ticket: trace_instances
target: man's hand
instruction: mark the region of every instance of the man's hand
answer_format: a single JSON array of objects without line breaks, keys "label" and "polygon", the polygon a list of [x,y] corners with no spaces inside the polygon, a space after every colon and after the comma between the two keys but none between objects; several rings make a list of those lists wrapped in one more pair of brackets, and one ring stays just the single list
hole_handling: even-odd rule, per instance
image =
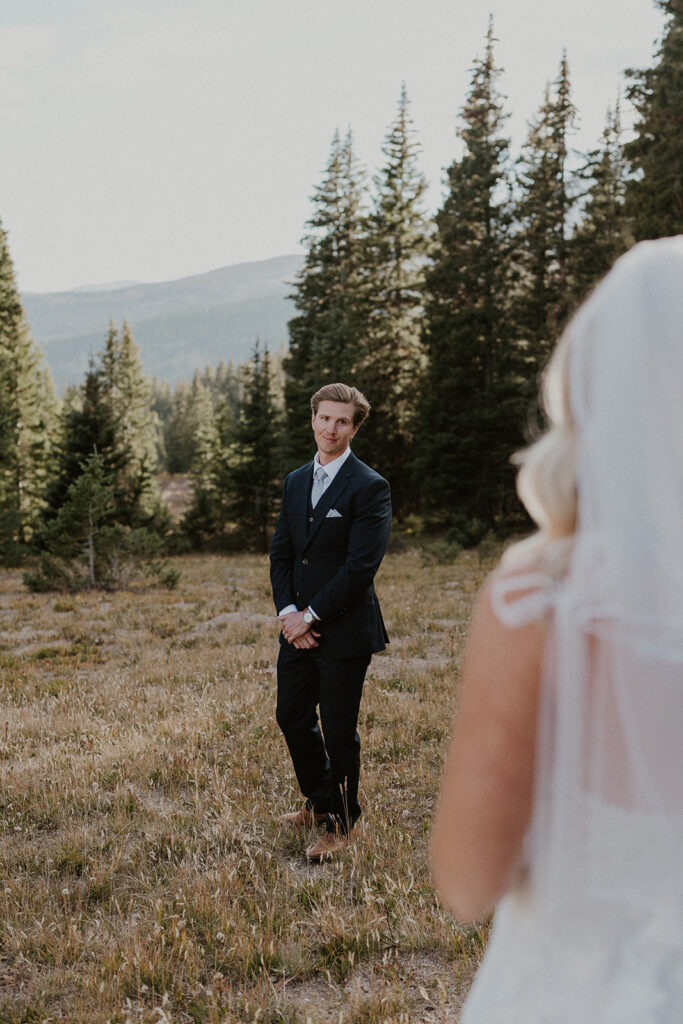
[{"label": "man's hand", "polygon": [[318,646],[316,639],[321,634],[314,631],[309,624],[304,621],[302,611],[293,611],[281,617],[282,633],[287,641],[300,649],[305,649]]},{"label": "man's hand", "polygon": [[319,646],[316,639],[320,637],[320,634],[310,629],[309,632],[293,641],[293,646],[298,649],[302,650],[314,648]]},{"label": "man's hand", "polygon": [[286,640],[291,643],[310,630],[309,624],[304,622],[302,611],[293,611],[281,617],[282,631]]}]

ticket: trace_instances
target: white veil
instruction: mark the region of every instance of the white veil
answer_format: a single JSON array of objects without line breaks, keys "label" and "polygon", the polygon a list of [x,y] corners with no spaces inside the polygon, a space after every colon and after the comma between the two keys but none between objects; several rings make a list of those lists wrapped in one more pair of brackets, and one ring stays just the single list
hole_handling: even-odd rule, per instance
[{"label": "white veil", "polygon": [[622,901],[683,911],[683,237],[641,243],[622,257],[568,326],[570,398],[577,437],[578,523],[567,575],[556,589],[548,640],[540,722],[536,796],[529,840],[531,880],[540,904],[554,917],[569,906]]}]

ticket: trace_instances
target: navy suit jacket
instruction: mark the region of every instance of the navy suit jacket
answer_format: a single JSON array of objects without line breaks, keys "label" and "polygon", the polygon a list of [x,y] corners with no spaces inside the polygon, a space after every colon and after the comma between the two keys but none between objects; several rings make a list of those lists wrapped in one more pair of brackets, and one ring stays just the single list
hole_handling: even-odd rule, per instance
[{"label": "navy suit jacket", "polygon": [[383,650],[388,640],[373,582],[387,547],[391,523],[390,487],[387,481],[351,453],[312,511],[310,504],[313,466],[310,462],[289,474],[284,483],[281,510],[272,541],[270,561],[273,596],[277,613],[292,603],[300,610],[310,605],[321,619],[315,628],[321,633],[320,650],[338,658],[361,656]]}]

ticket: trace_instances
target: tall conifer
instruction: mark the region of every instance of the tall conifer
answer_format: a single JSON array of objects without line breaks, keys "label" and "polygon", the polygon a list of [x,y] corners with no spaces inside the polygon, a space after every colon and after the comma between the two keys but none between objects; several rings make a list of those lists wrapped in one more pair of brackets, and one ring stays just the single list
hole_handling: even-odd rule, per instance
[{"label": "tall conifer", "polygon": [[108,388],[103,379],[101,369],[93,358],[77,396],[64,406],[59,442],[56,448],[55,475],[47,492],[48,506],[44,515],[49,524],[67,501],[70,489],[78,480],[91,456],[98,455],[98,469],[106,486],[111,489],[112,497],[111,517],[115,520],[129,520],[131,513],[125,489],[120,484],[128,462],[129,453],[122,443],[120,421],[110,402]]},{"label": "tall conifer", "polygon": [[228,515],[247,545],[260,551],[267,551],[279,501],[281,485],[279,439],[281,418],[275,402],[268,348],[263,351],[256,344],[251,362],[244,367],[243,393],[239,416],[235,424],[227,467],[227,488],[222,489],[229,494]]},{"label": "tall conifer", "polygon": [[628,72],[632,82],[626,93],[637,110],[636,137],[624,147],[633,172],[628,184],[627,207],[635,239],[657,238],[683,232],[683,3],[679,0],[654,0],[668,18],[655,65],[652,69]]},{"label": "tall conifer", "polygon": [[[202,383],[201,388],[196,388],[193,409],[194,430],[192,438],[193,453],[189,471],[192,488],[192,500],[182,519],[182,529],[194,548],[202,548],[208,543],[212,544],[225,533],[227,524],[225,513],[226,499],[222,492],[223,475],[222,466],[227,456],[228,437],[224,431],[225,417],[215,409],[209,389]],[[225,400],[219,408],[225,413]]]},{"label": "tall conifer", "polygon": [[144,374],[140,358],[140,352],[128,323],[124,321],[122,332],[118,332],[113,324],[110,325],[101,359],[101,377],[114,418],[119,423],[120,443],[127,453],[125,468],[119,480],[119,487],[128,491],[130,505],[144,518],[152,516],[157,508],[159,499],[152,477],[157,465],[159,426],[158,418],[152,408],[152,385]]},{"label": "tall conifer", "polygon": [[291,466],[302,461],[311,452],[310,397],[321,385],[338,380],[352,383],[358,360],[359,345],[366,332],[367,312],[364,275],[364,250],[363,173],[359,168],[353,152],[353,139],[350,131],[343,141],[335,134],[327,167],[321,184],[315,188],[313,198],[314,212],[307,224],[308,232],[304,239],[307,250],[303,267],[298,276],[293,297],[297,314],[289,323],[289,354],[285,361],[285,399],[287,420],[286,453]]},{"label": "tall conifer", "polygon": [[489,24],[484,57],[476,61],[459,131],[464,154],[448,168],[448,192],[437,218],[437,246],[427,280],[430,296],[427,303],[424,341],[429,361],[421,392],[417,469],[425,509],[436,522],[457,527],[462,540],[475,540],[508,510],[512,489],[509,456],[519,442],[519,383],[516,350],[510,320],[509,298],[513,279],[510,237],[512,215],[510,206],[508,140],[502,132],[507,116],[496,84],[501,71],[495,65],[493,24]]},{"label": "tall conifer", "polygon": [[537,117],[533,122],[519,162],[517,215],[520,221],[519,254],[521,277],[516,319],[527,348],[528,375],[532,391],[535,386],[535,375],[546,362],[571,309],[569,254],[572,212],[576,199],[573,176],[568,163],[570,135],[575,125],[576,111],[571,101],[568,63],[564,55],[553,88],[547,87],[544,102]]},{"label": "tall conifer", "polygon": [[209,393],[205,390],[194,438],[194,455],[190,472],[193,488],[193,500],[182,521],[182,530],[195,548],[238,544],[261,551],[266,550],[280,497],[280,432],[282,417],[275,398],[269,353],[257,343],[250,361],[240,369],[241,391],[237,418],[233,412],[232,403],[227,396],[214,408]]},{"label": "tall conifer", "polygon": [[232,359],[227,364],[222,360],[216,368],[212,395],[215,407],[219,407],[224,402],[234,412],[238,409],[239,397],[239,377]]},{"label": "tall conifer", "polygon": [[58,412],[58,405],[50,375],[43,365],[42,356],[31,337],[18,292],[6,233],[0,224],[0,557],[11,559],[17,556],[19,546],[32,538],[45,502],[43,496],[48,476]]},{"label": "tall conifer", "polygon": [[67,499],[70,487],[79,477],[88,458],[95,452],[101,457],[101,469],[114,496],[113,520],[122,525],[134,527],[146,525],[163,531],[168,525],[168,513],[153,483],[152,473],[156,465],[157,441],[156,421],[151,409],[152,389],[142,372],[138,348],[127,324],[120,335],[112,323],[108,331],[102,352],[93,359],[79,392],[65,406],[58,452],[56,477],[48,492],[49,509],[45,518],[52,519]]},{"label": "tall conifer", "polygon": [[620,111],[618,104],[614,111],[608,110],[606,123],[600,146],[588,154],[586,162],[580,173],[588,183],[583,203],[582,215],[573,233],[571,248],[571,280],[573,303],[577,305],[598,280],[608,271],[617,257],[627,248],[630,234],[626,220],[624,199],[626,178],[626,166],[621,137]]},{"label": "tall conifer", "polygon": [[421,335],[425,285],[425,273],[430,241],[430,227],[423,207],[427,183],[418,166],[419,147],[410,115],[405,84],[401,91],[397,113],[383,144],[386,164],[374,178],[375,191],[365,248],[365,272],[367,280],[367,326],[359,349],[354,378],[372,403],[372,413],[353,445],[360,455],[367,458],[391,483],[394,512],[400,514],[415,504],[409,474],[415,428],[416,384],[424,365]]}]

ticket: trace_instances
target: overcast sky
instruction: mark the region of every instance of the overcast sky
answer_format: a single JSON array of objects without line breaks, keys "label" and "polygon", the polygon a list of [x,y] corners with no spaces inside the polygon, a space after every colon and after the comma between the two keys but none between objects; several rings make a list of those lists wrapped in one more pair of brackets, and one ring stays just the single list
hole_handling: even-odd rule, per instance
[{"label": "overcast sky", "polygon": [[324,169],[335,129],[353,128],[358,158],[373,173],[382,162],[381,146],[405,80],[430,188],[429,209],[436,210],[443,192],[443,170],[456,156],[456,123],[468,89],[473,59],[483,52],[489,12],[494,16],[501,90],[506,94],[513,151],[517,153],[566,48],[581,126],[573,144],[587,150],[599,140],[607,111],[624,87],[624,68],[650,66],[664,23],[652,0],[137,0],[0,0],[0,211],[22,291],[57,291],[94,283],[170,280],[232,264],[296,252],[311,208],[309,198]]}]

